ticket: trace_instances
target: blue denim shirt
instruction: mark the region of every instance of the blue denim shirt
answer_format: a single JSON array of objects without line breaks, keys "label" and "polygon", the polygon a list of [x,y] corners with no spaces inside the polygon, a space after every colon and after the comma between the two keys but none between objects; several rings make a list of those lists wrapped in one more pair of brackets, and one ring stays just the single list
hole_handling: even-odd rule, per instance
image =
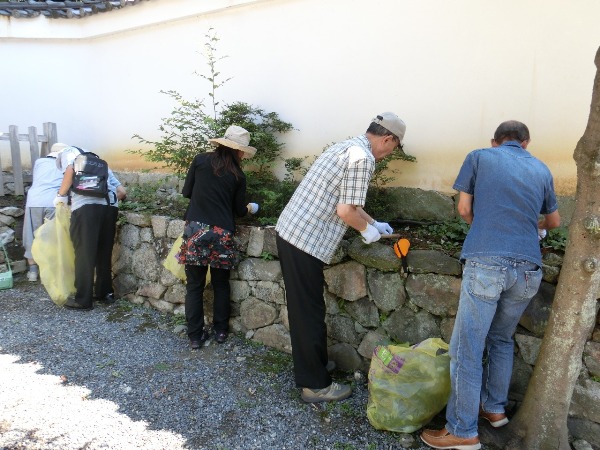
[{"label": "blue denim shirt", "polygon": [[537,231],[538,215],[553,213],[558,207],[551,173],[545,164],[530,154],[517,141],[509,141],[498,147],[475,150],[468,154],[463,164],[453,187],[457,190],[473,195],[473,221],[462,250],[461,259],[485,256],[504,256],[532,262],[541,266],[541,255]]}]

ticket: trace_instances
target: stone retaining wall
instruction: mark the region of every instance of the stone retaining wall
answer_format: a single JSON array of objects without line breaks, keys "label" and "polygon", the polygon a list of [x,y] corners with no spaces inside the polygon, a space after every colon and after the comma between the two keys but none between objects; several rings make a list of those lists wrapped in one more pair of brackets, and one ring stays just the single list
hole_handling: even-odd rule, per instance
[{"label": "stone retaining wall", "polygon": [[[412,250],[408,256],[409,276],[400,273],[400,264],[389,243],[378,242],[367,246],[356,240],[343,241],[332,264],[326,267],[324,294],[326,301],[330,359],[343,371],[367,370],[375,343],[391,340],[413,344],[430,337],[440,337],[449,342],[458,304],[462,268],[458,260],[433,250]],[[183,232],[183,221],[164,216],[149,216],[121,211],[117,239],[113,253],[114,286],[118,297],[172,314],[184,314],[185,285],[162,266],[173,242]],[[277,253],[273,228],[238,227],[237,239],[246,256],[231,276],[232,308],[231,329],[261,343],[286,352],[291,351],[285,294]],[[548,253],[544,255],[544,281],[521,320],[515,338],[515,360],[510,393],[511,407],[522,400],[537,357],[548,318],[562,261],[560,254]],[[585,346],[580,377],[574,391],[570,410],[569,427],[572,434],[600,448],[600,330],[600,317]],[[390,189],[396,209],[389,216],[442,221],[456,217],[453,197],[431,191],[403,188]],[[177,180],[153,173],[122,172],[117,175],[125,185],[161,182],[166,194],[179,192]],[[0,237],[9,244],[14,240],[15,220],[22,220],[23,208],[7,207],[0,211]],[[572,198],[559,198],[559,209],[565,225],[569,223],[574,203]],[[212,320],[212,291],[209,284],[205,292],[205,308],[207,323]],[[26,270],[25,260],[11,257],[13,273]],[[5,189],[11,193],[11,174],[5,174]]]},{"label": "stone retaining wall", "polygon": [[[330,359],[343,371],[368,370],[371,354],[376,343],[388,340],[415,344],[429,337],[440,337],[449,342],[458,305],[462,267],[458,260],[435,250],[412,250],[408,256],[409,275],[401,274],[401,265],[389,242],[365,245],[358,239],[343,241],[331,265],[326,266],[324,295],[326,300]],[[248,338],[286,352],[291,350],[284,286],[276,249],[274,228],[238,227],[237,240],[246,256],[231,276],[232,316],[230,324],[232,331],[242,333]],[[184,314],[185,285],[161,265],[174,240],[182,233],[184,221],[162,216],[150,217],[134,213],[121,213],[122,220],[113,254],[114,284],[117,296],[173,314]],[[515,359],[510,397],[513,406],[522,400],[537,357],[553,299],[562,260],[559,254],[545,253],[543,261],[544,281],[521,320],[516,334]],[[600,379],[600,325],[597,324],[586,344],[581,375],[574,392],[570,413],[570,427],[573,434],[600,446],[600,383],[593,380]],[[211,323],[212,307],[212,292],[209,285],[205,293],[205,309],[207,323]]]}]

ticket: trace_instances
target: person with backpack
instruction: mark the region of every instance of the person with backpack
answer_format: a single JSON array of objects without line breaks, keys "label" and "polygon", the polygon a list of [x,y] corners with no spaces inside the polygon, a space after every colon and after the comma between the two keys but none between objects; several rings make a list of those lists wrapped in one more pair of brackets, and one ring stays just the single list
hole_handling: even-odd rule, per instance
[{"label": "person with backpack", "polygon": [[108,172],[109,206],[109,228],[106,235],[106,242],[111,243],[99,249],[101,254],[100,259],[106,263],[98,266],[96,269],[96,276],[100,280],[96,283],[95,292],[106,292],[107,294],[102,297],[95,297],[95,300],[103,304],[111,304],[115,302],[112,283],[112,256],[114,239],[116,234],[116,226],[118,218],[118,212],[119,202],[125,200],[127,194],[124,187],[114,174],[109,167]]},{"label": "person with backpack", "polygon": [[230,274],[240,260],[240,256],[234,242],[235,225],[234,216],[242,217],[248,214],[255,214],[259,207],[256,203],[246,203],[246,177],[241,167],[241,159],[255,156],[256,148],[248,145],[250,141],[250,132],[236,125],[228,127],[223,138],[209,139],[210,143],[216,147],[213,152],[199,154],[194,159],[188,171],[181,194],[191,200],[184,217],[185,222],[182,243],[179,255],[179,264],[185,264],[186,282],[185,312],[191,349],[197,350],[211,337],[204,325],[203,295],[208,268],[210,267],[211,282],[214,290],[214,306],[213,325],[216,343],[224,343],[228,336],[230,312]]},{"label": "person with backpack", "polygon": [[57,166],[63,171],[63,179],[53,203],[57,208],[61,202],[66,206],[70,203],[71,212],[70,233],[75,255],[75,296],[67,298],[64,308],[83,311],[92,309],[94,300],[101,303],[114,303],[111,270],[111,253],[102,250],[113,246],[114,230],[114,217],[111,213],[110,206],[108,182],[108,165],[96,155],[74,146],[69,146],[62,151],[60,159],[57,159]]}]

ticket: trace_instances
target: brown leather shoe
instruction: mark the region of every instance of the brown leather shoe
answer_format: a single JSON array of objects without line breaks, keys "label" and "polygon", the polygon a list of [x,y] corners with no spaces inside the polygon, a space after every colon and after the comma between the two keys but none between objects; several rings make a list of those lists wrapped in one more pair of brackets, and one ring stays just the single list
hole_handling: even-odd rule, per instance
[{"label": "brown leather shoe", "polygon": [[484,419],[488,421],[492,427],[497,428],[505,425],[510,421],[504,413],[493,413],[484,411],[480,406],[479,417]]},{"label": "brown leather shoe", "polygon": [[422,441],[431,447],[438,449],[472,450],[479,450],[481,446],[478,436],[470,438],[463,438],[455,436],[448,432],[446,428],[439,430],[434,430],[426,429],[422,432],[421,437]]}]

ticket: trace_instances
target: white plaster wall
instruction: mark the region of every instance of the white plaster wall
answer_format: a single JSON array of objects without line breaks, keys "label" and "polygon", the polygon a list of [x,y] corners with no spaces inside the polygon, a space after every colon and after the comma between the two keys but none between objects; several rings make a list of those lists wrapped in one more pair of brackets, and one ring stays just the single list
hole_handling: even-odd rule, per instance
[{"label": "white plaster wall", "polygon": [[[593,58],[600,43],[600,4],[594,0],[507,0],[500,2],[473,0],[204,0],[152,0],[127,8],[82,19],[0,19],[0,85],[4,87],[0,112],[0,131],[6,132],[11,124],[18,125],[24,134],[29,125],[41,126],[46,120],[58,123],[59,140],[81,145],[104,154],[115,168],[136,168],[146,165],[122,151],[140,146],[131,137],[134,133],[157,140],[160,118],[168,116],[174,104],[160,90],[176,89],[188,98],[208,98],[208,84],[193,73],[208,70],[200,53],[209,27],[213,27],[219,35],[218,56],[229,56],[219,64],[222,75],[234,78],[217,93],[223,102],[245,101],[282,116],[298,129],[284,136],[286,156],[315,155],[328,143],[364,132],[372,116],[388,109],[396,112],[408,123],[404,149],[418,158],[417,164],[398,163],[397,185],[449,191],[466,152],[487,145],[497,125],[506,118],[524,121],[532,132],[531,152],[549,164],[561,194],[575,192],[575,166],[571,155],[586,126],[594,72]],[[5,164],[9,144],[0,140],[0,156]]]}]

